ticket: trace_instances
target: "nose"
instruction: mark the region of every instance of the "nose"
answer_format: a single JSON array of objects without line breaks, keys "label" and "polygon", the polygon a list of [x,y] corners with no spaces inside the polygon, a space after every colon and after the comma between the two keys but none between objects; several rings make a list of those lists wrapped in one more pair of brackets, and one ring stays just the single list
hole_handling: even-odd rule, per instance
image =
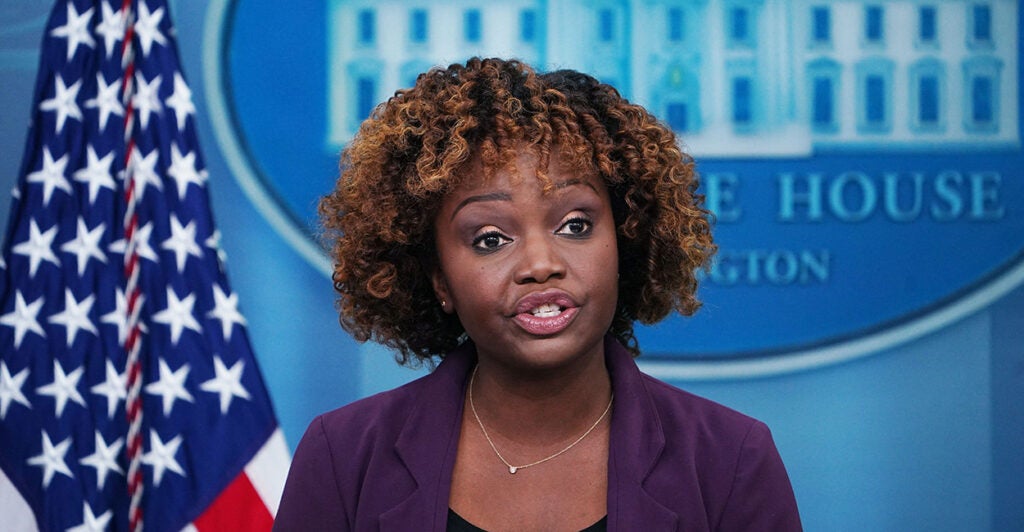
[{"label": "nose", "polygon": [[564,278],[566,271],[566,263],[562,254],[557,248],[552,235],[535,235],[525,238],[521,237],[518,260],[515,272],[515,282],[520,284],[533,283],[543,283],[555,278]]}]

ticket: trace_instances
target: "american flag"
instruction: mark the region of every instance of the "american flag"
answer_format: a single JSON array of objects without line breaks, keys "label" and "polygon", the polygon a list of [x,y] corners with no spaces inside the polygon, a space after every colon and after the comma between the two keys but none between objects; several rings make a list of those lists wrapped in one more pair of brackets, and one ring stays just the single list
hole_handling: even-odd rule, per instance
[{"label": "american flag", "polygon": [[[288,452],[252,351],[238,300],[227,279],[206,188],[207,174],[198,146],[192,93],[181,70],[169,12],[164,0],[58,0],[45,30],[31,124],[0,262],[0,530],[98,530],[267,529],[272,522],[287,468]],[[129,353],[136,347],[138,365],[129,362]]]}]

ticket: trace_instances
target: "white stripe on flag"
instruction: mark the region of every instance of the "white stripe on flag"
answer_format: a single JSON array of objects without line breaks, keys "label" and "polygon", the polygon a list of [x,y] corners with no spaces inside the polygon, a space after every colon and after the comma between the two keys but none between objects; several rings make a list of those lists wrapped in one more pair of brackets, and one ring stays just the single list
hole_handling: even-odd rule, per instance
[{"label": "white stripe on flag", "polygon": [[38,531],[37,523],[29,505],[17,490],[2,469],[0,469],[0,511],[4,524],[4,531],[17,532]]},{"label": "white stripe on flag", "polygon": [[253,486],[265,504],[272,517],[276,516],[283,489],[287,476],[291,458],[281,429],[277,428],[245,468],[245,472]]}]

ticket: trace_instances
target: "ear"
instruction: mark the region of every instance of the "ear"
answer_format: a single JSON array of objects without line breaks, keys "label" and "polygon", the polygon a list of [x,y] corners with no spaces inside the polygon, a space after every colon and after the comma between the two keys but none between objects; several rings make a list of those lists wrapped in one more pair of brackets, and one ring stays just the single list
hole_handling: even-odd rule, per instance
[{"label": "ear", "polygon": [[444,312],[450,314],[454,313],[454,305],[445,275],[443,273],[439,267],[435,267],[432,272],[430,277],[434,292]]}]

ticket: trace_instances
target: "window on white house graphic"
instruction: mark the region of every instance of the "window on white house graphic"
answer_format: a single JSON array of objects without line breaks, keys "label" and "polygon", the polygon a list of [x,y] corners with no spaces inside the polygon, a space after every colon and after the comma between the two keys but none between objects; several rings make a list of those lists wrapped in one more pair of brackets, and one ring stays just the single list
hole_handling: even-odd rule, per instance
[{"label": "window on white house graphic", "polygon": [[753,121],[752,98],[752,86],[750,77],[738,77],[733,79],[732,86],[732,120],[735,125],[743,127],[749,127]]},{"label": "window on white house graphic", "polygon": [[669,102],[666,107],[666,113],[668,125],[673,131],[682,133],[691,131],[692,126],[689,114],[689,106],[684,102]]},{"label": "window on white house graphic", "polygon": [[891,98],[891,88],[893,68],[891,61],[883,59],[871,59],[859,65],[857,71],[858,85],[858,130],[863,133],[876,133],[889,132],[891,128],[892,105]]},{"label": "window on white house graphic", "polygon": [[[344,75],[341,82],[340,93],[331,98],[336,111],[332,110],[333,119],[331,126],[338,131],[332,133],[332,137],[349,137],[357,131],[363,120],[369,116],[379,101],[379,93],[381,89],[381,78],[384,67],[382,61],[364,58],[347,61],[344,67]],[[358,21],[358,14],[354,17]]]},{"label": "window on white house graphic", "polygon": [[839,129],[839,119],[837,113],[840,68],[839,64],[831,60],[820,60],[810,64],[808,68],[809,90],[811,99],[810,104],[810,117],[812,130],[816,133],[836,133]]},{"label": "window on white house graphic", "polygon": [[358,119],[362,120],[368,117],[376,104],[376,80],[372,77],[364,76],[358,78],[356,90],[357,94],[356,100],[357,104],[356,114]]},{"label": "window on white house graphic", "polygon": [[945,127],[944,111],[945,91],[944,87],[945,81],[944,67],[938,60],[924,60],[910,67],[910,126],[913,131],[924,133],[942,131]]},{"label": "window on white house graphic", "polygon": [[866,122],[871,125],[879,125],[884,123],[887,111],[885,78],[880,75],[868,75],[865,80],[865,110]]},{"label": "window on white house graphic", "polygon": [[357,17],[357,27],[358,43],[365,46],[374,44],[375,38],[375,25],[376,19],[374,10],[365,9],[359,11]]},{"label": "window on white house graphic", "polygon": [[464,37],[465,41],[472,43],[480,42],[482,33],[481,26],[481,11],[477,9],[469,9],[464,14]]},{"label": "window on white house graphic", "polygon": [[865,7],[864,37],[866,42],[870,44],[880,44],[884,39],[884,12],[882,6],[870,5]]},{"label": "window on white house graphic", "polygon": [[918,43],[924,45],[934,45],[937,41],[937,11],[935,6],[927,5],[919,6],[918,15]]},{"label": "window on white house graphic", "polygon": [[727,30],[730,42],[736,44],[749,44],[751,40],[750,17],[750,10],[742,6],[736,6],[728,10]]},{"label": "window on white house graphic", "polygon": [[411,42],[418,44],[425,43],[428,39],[428,15],[426,10],[422,9],[413,9],[410,14],[409,27],[409,38]]},{"label": "window on white house graphic", "polygon": [[682,8],[676,7],[668,8],[667,19],[667,38],[669,42],[678,43],[683,41],[685,37],[684,24],[684,13]]},{"label": "window on white house graphic", "polygon": [[520,40],[524,42],[534,42],[536,39],[537,13],[535,10],[529,9],[521,10],[519,19],[520,23]]},{"label": "window on white house graphic", "polygon": [[993,104],[994,87],[991,78],[983,76],[972,77],[970,89],[971,107],[971,119],[974,124],[987,124],[992,122],[994,117]]},{"label": "window on white house graphic", "polygon": [[608,43],[615,39],[615,12],[611,9],[600,9],[598,12],[598,39],[602,42]]},{"label": "window on white house graphic", "polygon": [[992,7],[988,4],[974,4],[969,7],[969,16],[968,20],[969,28],[969,43],[974,46],[991,46],[993,41],[992,26]]},{"label": "window on white house graphic", "polygon": [[[701,113],[701,91],[699,79],[695,72],[700,70],[693,63],[675,62],[670,64],[656,82],[651,86],[652,92],[649,97],[653,104],[654,108],[662,110],[659,116],[663,117],[669,127],[677,133],[695,133],[701,131],[703,127]],[[730,79],[736,76],[730,75]]]},{"label": "window on white house graphic", "polygon": [[970,60],[964,65],[965,81],[965,127],[968,131],[978,133],[996,133],[999,128],[1000,90],[1000,78],[1001,62],[996,59],[987,57]]},{"label": "window on white house graphic", "polygon": [[812,43],[816,45],[822,45],[830,43],[832,38],[831,21],[831,12],[829,6],[814,6],[811,12],[811,21]]},{"label": "window on white house graphic", "polygon": [[920,124],[928,126],[934,126],[938,124],[939,120],[939,80],[937,76],[931,75],[926,75],[919,78],[918,85],[918,120]]},{"label": "window on white house graphic", "polygon": [[835,120],[835,93],[834,80],[828,76],[821,76],[813,78],[813,104],[812,117],[813,125],[816,130],[826,130],[834,128]]}]

